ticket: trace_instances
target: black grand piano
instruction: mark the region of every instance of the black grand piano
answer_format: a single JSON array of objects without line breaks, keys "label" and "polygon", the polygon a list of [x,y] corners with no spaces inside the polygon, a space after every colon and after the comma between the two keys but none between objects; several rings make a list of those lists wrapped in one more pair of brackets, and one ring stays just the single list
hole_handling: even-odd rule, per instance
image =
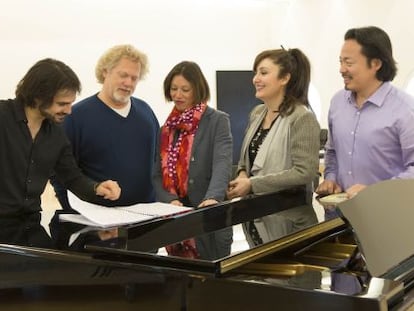
[{"label": "black grand piano", "polygon": [[166,245],[205,233],[236,225],[258,217],[303,204],[305,199],[300,190],[293,189],[265,195],[252,196],[175,216],[117,228],[117,237],[102,241],[94,230],[85,230],[80,224],[60,223],[50,228],[57,248],[50,248],[4,244],[0,244],[0,310],[139,310],[409,310],[414,308],[414,260],[410,256],[385,272],[375,276],[369,271],[358,238],[346,217],[335,218],[258,246],[235,252],[226,257],[210,261],[169,256],[156,251]]}]

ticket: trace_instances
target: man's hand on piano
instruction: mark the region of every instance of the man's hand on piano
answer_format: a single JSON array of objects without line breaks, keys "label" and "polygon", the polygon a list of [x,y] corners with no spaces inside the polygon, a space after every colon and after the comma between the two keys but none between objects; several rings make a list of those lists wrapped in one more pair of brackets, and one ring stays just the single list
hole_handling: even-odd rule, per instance
[{"label": "man's hand on piano", "polygon": [[357,184],[353,185],[347,189],[346,188],[346,193],[347,193],[349,198],[351,198],[353,197],[358,193],[365,188],[366,188],[366,185],[362,184]]},{"label": "man's hand on piano", "polygon": [[342,189],[335,181],[331,180],[324,180],[317,188],[315,191],[317,194],[322,195],[327,195],[337,193],[341,193],[342,191]]},{"label": "man's hand on piano", "polygon": [[121,189],[116,181],[108,180],[98,184],[95,190],[96,194],[105,198],[105,199],[112,200],[117,200],[120,196],[121,193]]}]

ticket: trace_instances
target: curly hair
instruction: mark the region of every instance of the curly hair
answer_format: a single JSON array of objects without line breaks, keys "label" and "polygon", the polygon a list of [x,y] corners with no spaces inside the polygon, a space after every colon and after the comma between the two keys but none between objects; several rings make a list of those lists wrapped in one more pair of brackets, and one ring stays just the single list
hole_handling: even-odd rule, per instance
[{"label": "curly hair", "polygon": [[105,52],[100,58],[97,63],[95,70],[95,75],[98,82],[102,84],[104,81],[104,76],[103,74],[105,70],[109,71],[117,65],[122,58],[126,58],[134,62],[140,63],[141,67],[139,78],[141,81],[149,71],[148,60],[146,54],[140,51],[133,46],[128,44],[123,45],[118,45],[114,46]]}]

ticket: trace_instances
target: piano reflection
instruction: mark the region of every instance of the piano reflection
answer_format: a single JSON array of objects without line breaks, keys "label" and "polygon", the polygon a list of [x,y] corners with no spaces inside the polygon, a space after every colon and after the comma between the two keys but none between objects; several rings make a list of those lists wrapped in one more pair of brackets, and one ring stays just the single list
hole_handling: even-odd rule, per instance
[{"label": "piano reflection", "polygon": [[108,239],[100,239],[98,234],[92,230],[76,235],[77,239],[68,245],[73,233],[79,232],[79,225],[62,223],[52,236],[57,235],[58,249],[2,244],[0,248],[1,274],[0,302],[2,310],[21,304],[46,309],[52,302],[55,310],[66,310],[64,304],[90,310],[115,308],[121,310],[223,310],[408,310],[414,306],[414,292],[412,288],[414,277],[414,261],[410,256],[380,275],[373,276],[368,269],[356,232],[346,217],[329,220],[255,247],[232,253],[228,256],[211,261],[168,256],[157,250],[176,242],[205,233],[236,225],[265,215],[303,204],[304,197],[298,192],[291,190],[263,195],[248,197],[165,219],[158,219],[117,228],[117,237]]}]

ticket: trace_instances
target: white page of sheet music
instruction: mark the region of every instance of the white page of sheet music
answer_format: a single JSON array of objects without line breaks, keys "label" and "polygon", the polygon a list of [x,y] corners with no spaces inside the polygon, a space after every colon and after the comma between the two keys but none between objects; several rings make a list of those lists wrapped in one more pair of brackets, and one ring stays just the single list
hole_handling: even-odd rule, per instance
[{"label": "white page of sheet music", "polygon": [[120,210],[124,210],[129,211],[135,213],[160,217],[178,214],[192,210],[192,208],[188,207],[174,205],[166,203],[156,202],[151,203],[142,203],[129,206],[121,207],[117,208]]},{"label": "white page of sheet music", "polygon": [[[193,209],[191,208],[178,206],[170,204],[157,202],[151,203],[141,203],[124,207],[107,207],[94,204],[82,200],[68,190],[68,197],[71,207],[97,226],[105,227],[142,222],[148,220],[158,217],[179,214]],[[76,218],[71,220],[76,223]]]},{"label": "white page of sheet music", "polygon": [[81,224],[88,226],[95,227],[93,226],[98,226],[100,225],[90,220],[84,216],[80,214],[59,214],[59,220],[62,222],[71,222]]}]

